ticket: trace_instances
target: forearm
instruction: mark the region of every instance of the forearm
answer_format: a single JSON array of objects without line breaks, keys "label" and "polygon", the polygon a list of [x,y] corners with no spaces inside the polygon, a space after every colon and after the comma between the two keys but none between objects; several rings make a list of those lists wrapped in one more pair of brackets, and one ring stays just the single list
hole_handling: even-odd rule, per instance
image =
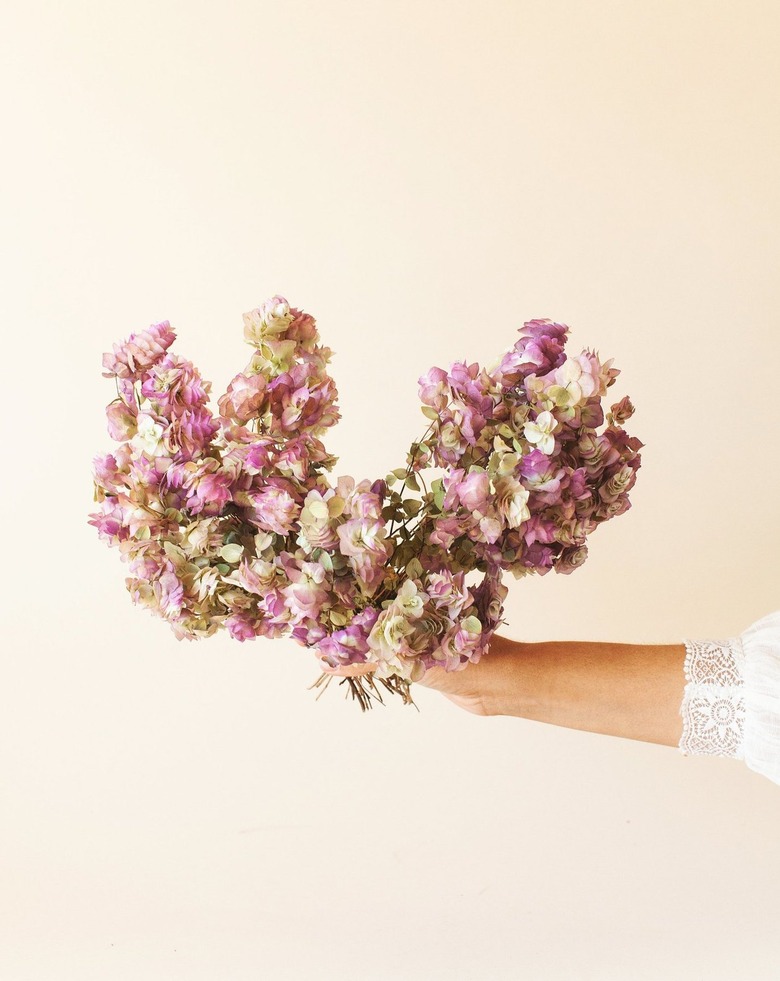
[{"label": "forearm", "polygon": [[484,659],[485,666],[493,659],[493,669],[486,673],[485,704],[489,714],[515,716],[560,726],[677,747],[682,734],[680,710],[685,686],[684,666],[685,644],[645,645],[607,642],[565,641],[522,643],[494,635],[490,650]]}]

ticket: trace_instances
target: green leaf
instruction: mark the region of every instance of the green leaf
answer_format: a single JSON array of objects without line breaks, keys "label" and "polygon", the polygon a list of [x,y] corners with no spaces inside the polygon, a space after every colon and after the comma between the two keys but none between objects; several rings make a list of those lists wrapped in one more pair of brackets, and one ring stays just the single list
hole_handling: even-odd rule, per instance
[{"label": "green leaf", "polygon": [[413,472],[406,477],[405,481],[405,485],[409,488],[418,491],[421,489],[415,473]]},{"label": "green leaf", "polygon": [[407,515],[407,516],[412,517],[418,514],[422,506],[421,502],[418,500],[412,499],[408,499],[403,502],[403,508]]},{"label": "green leaf", "polygon": [[421,408],[422,413],[429,419],[433,421],[439,419],[439,414],[436,409],[431,406],[426,405],[422,405]]},{"label": "green leaf", "polygon": [[406,468],[396,468],[392,472],[399,480],[403,480],[405,477],[407,472]]},{"label": "green leaf", "polygon": [[319,549],[320,554],[319,554],[316,560],[329,572],[333,572],[333,562],[330,554],[327,550]]},{"label": "green leaf", "polygon": [[184,558],[184,553],[181,548],[168,540],[164,540],[162,544],[167,556],[173,561]]},{"label": "green leaf", "polygon": [[385,480],[388,486],[393,486],[397,479],[394,473],[390,473],[386,475]]},{"label": "green leaf", "polygon": [[225,562],[233,564],[238,563],[244,551],[243,545],[236,543],[223,545],[218,551],[218,555],[225,560]]}]

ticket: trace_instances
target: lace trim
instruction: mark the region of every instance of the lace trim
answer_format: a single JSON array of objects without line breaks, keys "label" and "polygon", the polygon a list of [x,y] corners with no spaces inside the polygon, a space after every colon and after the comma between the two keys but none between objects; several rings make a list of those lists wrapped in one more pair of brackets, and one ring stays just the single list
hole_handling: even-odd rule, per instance
[{"label": "lace trim", "polygon": [[744,651],[739,637],[726,640],[685,640],[686,655],[684,665],[686,684],[680,711],[683,721],[683,730],[678,749],[684,755],[713,755],[744,759],[745,702],[744,693]]}]

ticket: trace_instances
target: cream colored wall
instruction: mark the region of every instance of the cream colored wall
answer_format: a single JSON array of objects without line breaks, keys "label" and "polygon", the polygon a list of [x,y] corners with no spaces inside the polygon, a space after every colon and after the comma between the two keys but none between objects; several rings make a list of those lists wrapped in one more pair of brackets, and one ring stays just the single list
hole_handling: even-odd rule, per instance
[{"label": "cream colored wall", "polygon": [[638,411],[627,427],[646,444],[630,511],[593,535],[589,562],[574,575],[510,583],[508,636],[668,643],[733,636],[780,603],[780,454],[778,450],[778,5],[770,2],[378,2],[33,2],[0,9],[4,115],[2,260],[6,643],[3,655],[0,759],[3,934],[0,976],[14,981],[204,979],[612,979],[777,978],[780,789],[736,760],[682,757],[675,749],[515,720],[467,716],[430,690],[418,691],[419,712],[394,704],[365,716],[334,687],[314,702],[315,661],[292,641],[178,643],[165,624],[131,605],[120,560],[90,529],[92,456],[111,448],[102,413],[114,386],[101,376],[101,353],[134,330],[168,318],[179,335],[174,349],[193,359],[219,393],[247,359],[240,314],[278,292],[316,317],[340,392],[343,420],[328,439],[340,473],[377,478],[399,463],[423,427],[416,378],[429,367],[464,358],[486,364],[511,345],[523,320],[544,316],[571,324],[571,349],[595,348],[623,371],[611,393],[631,396]]}]

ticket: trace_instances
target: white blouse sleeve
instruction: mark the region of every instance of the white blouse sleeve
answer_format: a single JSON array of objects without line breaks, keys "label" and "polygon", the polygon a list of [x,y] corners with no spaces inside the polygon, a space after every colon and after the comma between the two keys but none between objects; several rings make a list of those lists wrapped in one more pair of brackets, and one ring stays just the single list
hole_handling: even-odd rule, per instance
[{"label": "white blouse sleeve", "polygon": [[758,620],[738,636],[724,640],[685,640],[686,655],[684,665],[686,684],[680,711],[683,722],[683,729],[678,748],[683,755],[715,755],[742,759],[749,768],[780,785],[780,609]]}]

